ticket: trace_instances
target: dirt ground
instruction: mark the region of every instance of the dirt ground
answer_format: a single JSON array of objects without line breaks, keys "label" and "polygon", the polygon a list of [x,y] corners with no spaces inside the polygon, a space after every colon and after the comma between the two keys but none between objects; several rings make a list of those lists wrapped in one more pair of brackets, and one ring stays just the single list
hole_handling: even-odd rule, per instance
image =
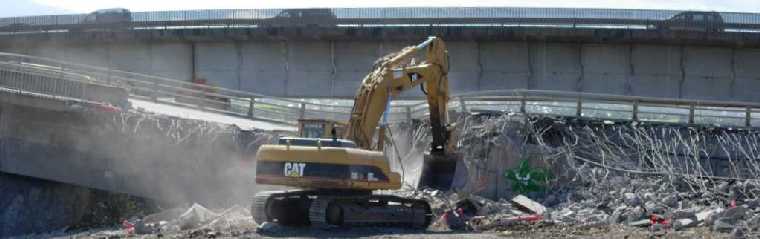
[{"label": "dirt ground", "polygon": [[[546,226],[537,225],[531,228],[518,228],[514,230],[486,232],[466,232],[419,230],[414,230],[399,228],[362,228],[325,230],[305,228],[294,228],[286,227],[278,228],[275,232],[263,233],[256,232],[254,228],[243,228],[239,231],[213,232],[203,231],[185,231],[166,235],[160,234],[124,236],[118,229],[93,230],[65,235],[55,235],[41,236],[37,238],[249,238],[253,239],[266,238],[366,238],[370,239],[393,238],[451,239],[460,238],[474,238],[478,239],[499,238],[517,239],[522,238],[656,238],[732,238],[731,234],[715,233],[704,227],[693,228],[685,231],[667,231],[663,233],[653,233],[646,229],[629,227],[619,225],[587,228],[580,227]],[[749,239],[752,235],[746,235]]]}]

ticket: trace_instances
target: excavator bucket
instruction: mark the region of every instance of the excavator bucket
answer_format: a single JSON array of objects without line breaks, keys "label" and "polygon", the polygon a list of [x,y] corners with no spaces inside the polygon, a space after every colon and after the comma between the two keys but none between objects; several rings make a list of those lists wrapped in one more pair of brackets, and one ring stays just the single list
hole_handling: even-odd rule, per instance
[{"label": "excavator bucket", "polygon": [[439,153],[428,153],[424,155],[424,159],[420,181],[418,188],[431,188],[441,190],[449,190],[455,186],[456,178],[465,178],[466,171],[463,163],[461,159],[461,155],[449,153],[445,154]]}]

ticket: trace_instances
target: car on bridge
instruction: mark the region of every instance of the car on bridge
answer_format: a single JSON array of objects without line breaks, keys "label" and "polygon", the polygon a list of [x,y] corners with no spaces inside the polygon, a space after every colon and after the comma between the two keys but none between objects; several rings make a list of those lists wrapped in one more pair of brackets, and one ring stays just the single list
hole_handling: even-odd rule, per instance
[{"label": "car on bridge", "polygon": [[259,26],[262,27],[334,27],[337,23],[337,16],[329,9],[320,8],[318,9],[287,9],[282,11],[277,15],[271,18],[263,19]]},{"label": "car on bridge", "polygon": [[129,29],[129,25],[132,21],[132,14],[128,9],[120,8],[113,8],[111,9],[105,9],[97,10],[85,16],[85,18],[80,22],[69,28],[69,31],[92,31],[115,30],[124,30]]},{"label": "car on bridge", "polygon": [[91,13],[86,16],[82,23],[87,24],[112,24],[132,22],[131,12],[127,9],[121,8],[113,8],[111,9],[103,9],[95,11]]},{"label": "car on bridge", "polygon": [[0,24],[0,32],[17,32],[32,31],[36,31],[36,29],[33,29],[33,26],[29,24],[23,23],[13,23],[11,24]]},{"label": "car on bridge", "polygon": [[668,19],[658,23],[655,26],[657,30],[676,31],[687,31],[710,32],[724,32],[725,26],[722,16],[717,12],[695,11],[684,11],[686,12],[681,12]]}]

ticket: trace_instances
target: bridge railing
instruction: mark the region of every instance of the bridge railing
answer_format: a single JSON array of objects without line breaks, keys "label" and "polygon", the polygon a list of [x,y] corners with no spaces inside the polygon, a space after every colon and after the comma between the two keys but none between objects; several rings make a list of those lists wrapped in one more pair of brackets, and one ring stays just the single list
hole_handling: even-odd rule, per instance
[{"label": "bridge railing", "polygon": [[35,81],[31,76],[35,75],[46,76],[50,79],[59,79],[63,82],[78,82],[95,83],[126,88],[131,97],[155,102],[205,110],[244,117],[295,124],[299,118],[325,118],[339,120],[347,120],[352,105],[340,104],[328,104],[311,101],[276,97],[194,83],[138,73],[116,70],[108,68],[71,63],[52,59],[9,53],[0,53],[0,70],[24,73],[20,75],[1,74],[0,87],[9,87],[50,94],[73,97],[81,97],[87,93],[77,93],[84,89],[61,88],[59,83],[58,90],[45,90],[48,85],[56,83],[49,81]]},{"label": "bridge railing", "polygon": [[614,95],[608,94],[517,89],[513,90],[483,91],[456,95],[450,104],[451,108],[458,111],[473,112],[486,112],[501,111],[531,114],[553,115],[582,118],[640,121],[686,124],[715,125],[739,127],[752,127],[760,125],[760,103],[750,102],[696,100]]},{"label": "bridge railing", "polygon": [[[343,8],[321,9],[229,9],[135,12],[120,22],[112,23],[99,22],[86,14],[33,16],[0,18],[0,32],[58,31],[81,32],[95,29],[130,30],[182,28],[196,28],[201,27],[218,28],[310,26],[331,27],[418,27],[422,26],[437,27],[465,27],[469,26],[516,27],[607,28],[632,28],[655,29],[660,25],[683,11],[665,10],[562,8],[489,7],[449,8],[445,7],[435,8],[415,7],[417,8]],[[669,22],[685,28],[725,27],[725,29],[760,29],[760,13],[719,12],[720,21],[701,21],[697,19]],[[720,24],[720,26],[706,26],[706,24]]]}]

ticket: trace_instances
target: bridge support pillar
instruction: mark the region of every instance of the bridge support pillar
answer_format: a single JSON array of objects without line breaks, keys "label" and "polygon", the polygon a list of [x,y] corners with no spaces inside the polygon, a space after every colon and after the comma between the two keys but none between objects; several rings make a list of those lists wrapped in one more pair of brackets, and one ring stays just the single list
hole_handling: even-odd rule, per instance
[{"label": "bridge support pillar", "polygon": [[695,122],[694,116],[695,114],[695,106],[694,104],[690,104],[689,107],[688,124],[694,124]]},{"label": "bridge support pillar", "polygon": [[638,113],[639,109],[639,102],[635,100],[632,106],[632,121],[637,122],[639,121]]},{"label": "bridge support pillar", "polygon": [[248,118],[252,119],[254,118],[255,102],[255,98],[253,97],[252,96],[249,100],[249,107],[248,112],[247,114]]},{"label": "bridge support pillar", "polygon": [[302,103],[300,105],[299,119],[304,119],[305,117],[306,108],[306,104]]},{"label": "bridge support pillar", "polygon": [[406,114],[406,118],[407,122],[411,123],[412,121],[412,112],[411,107],[407,106],[408,107],[405,107]]},{"label": "bridge support pillar", "polygon": [[745,110],[745,127],[752,127],[751,119],[752,115],[752,107],[746,107]]}]

